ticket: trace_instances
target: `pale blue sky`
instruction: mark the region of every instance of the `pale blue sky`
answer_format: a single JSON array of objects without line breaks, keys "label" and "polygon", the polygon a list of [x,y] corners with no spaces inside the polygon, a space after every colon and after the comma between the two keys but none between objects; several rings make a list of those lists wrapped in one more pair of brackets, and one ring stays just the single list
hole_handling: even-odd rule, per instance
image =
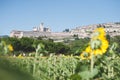
[{"label": "pale blue sky", "polygon": [[79,26],[93,24],[111,22],[120,22],[120,0],[0,0],[0,35],[9,35],[11,30],[33,30],[31,29],[35,26],[39,26],[40,23],[43,22],[45,26],[49,26],[54,32],[59,31],[59,32],[62,31],[67,28],[72,29]]}]

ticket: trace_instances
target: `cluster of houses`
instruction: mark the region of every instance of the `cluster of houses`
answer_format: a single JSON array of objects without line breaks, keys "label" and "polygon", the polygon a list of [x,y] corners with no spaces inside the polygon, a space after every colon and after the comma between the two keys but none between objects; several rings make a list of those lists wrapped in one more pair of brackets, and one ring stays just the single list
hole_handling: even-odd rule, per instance
[{"label": "cluster of houses", "polygon": [[111,37],[113,36],[120,35],[120,22],[115,22],[117,23],[110,23],[96,24],[91,25],[83,26],[76,27],[76,28],[66,32],[65,31],[63,32],[51,32],[51,29],[46,27],[45,28],[42,22],[40,25],[40,26],[32,28],[34,29],[30,31],[29,31],[12,30],[9,37],[15,37],[19,38],[26,37],[48,37],[46,38],[61,40],[65,38],[70,38],[70,39],[76,35],[79,37],[77,38],[83,38],[90,37],[90,35],[95,28],[100,27],[104,27],[106,31],[106,33],[110,35]]},{"label": "cluster of houses", "polygon": [[77,28],[71,30],[71,33],[74,34],[78,35],[80,39],[81,38],[90,37],[90,35],[93,31],[95,28],[100,27],[104,27],[107,34],[111,36],[111,37],[115,36],[120,35],[120,22],[115,22],[117,23],[106,23],[100,24],[96,24],[84,26],[75,27]]}]

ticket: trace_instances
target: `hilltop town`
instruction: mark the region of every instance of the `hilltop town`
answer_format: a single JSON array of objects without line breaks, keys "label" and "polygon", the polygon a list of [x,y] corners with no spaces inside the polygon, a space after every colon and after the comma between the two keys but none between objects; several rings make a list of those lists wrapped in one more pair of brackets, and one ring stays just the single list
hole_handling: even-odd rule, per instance
[{"label": "hilltop town", "polygon": [[73,39],[73,38],[76,34],[78,38],[83,38],[90,37],[91,32],[96,28],[99,27],[104,27],[106,31],[106,33],[112,37],[118,35],[120,35],[120,22],[116,22],[114,23],[110,23],[96,24],[84,26],[79,26],[74,29],[68,31],[60,32],[51,32],[51,29],[46,27],[45,28],[43,23],[39,24],[41,25],[37,27],[33,27],[33,30],[29,31],[12,30],[10,34],[10,37],[15,37],[19,38],[26,37],[44,37],[49,38],[55,40],[62,40],[66,38]]}]

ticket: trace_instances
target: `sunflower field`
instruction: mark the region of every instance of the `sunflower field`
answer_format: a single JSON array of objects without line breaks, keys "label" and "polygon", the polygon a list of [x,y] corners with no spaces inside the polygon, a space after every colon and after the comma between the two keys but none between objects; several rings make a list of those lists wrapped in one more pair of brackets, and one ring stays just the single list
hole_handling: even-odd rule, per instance
[{"label": "sunflower field", "polygon": [[49,56],[45,56],[41,54],[44,50],[45,46],[42,44],[38,44],[35,48],[35,52],[31,54],[34,54],[34,56],[28,55],[30,56],[25,56],[20,54],[19,56],[11,56],[10,53],[15,50],[14,49],[11,44],[6,44],[3,40],[0,44],[0,80],[119,80],[120,78],[120,53],[117,52],[118,49],[119,51],[119,44],[115,42],[111,43],[109,41],[106,37],[105,29],[101,27],[100,27],[96,29],[92,33],[90,41],[84,50],[78,55],[77,56],[73,55],[67,55],[61,54],[57,55],[51,54]]}]

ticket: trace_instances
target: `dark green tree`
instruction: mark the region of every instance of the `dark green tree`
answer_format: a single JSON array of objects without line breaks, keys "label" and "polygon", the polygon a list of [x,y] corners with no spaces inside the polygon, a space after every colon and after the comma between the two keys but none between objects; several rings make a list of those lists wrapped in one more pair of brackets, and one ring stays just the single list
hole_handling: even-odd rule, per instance
[{"label": "dark green tree", "polygon": [[33,46],[32,47],[34,40],[35,39],[25,37],[24,37],[20,39],[21,47],[21,51],[26,52],[36,51],[35,50]]},{"label": "dark green tree", "polygon": [[78,54],[82,53],[83,49],[84,51],[87,46],[90,39],[88,38],[83,38],[85,39],[81,38],[79,40],[75,40],[73,41],[69,44],[71,51],[71,53],[75,55],[80,55]]}]

